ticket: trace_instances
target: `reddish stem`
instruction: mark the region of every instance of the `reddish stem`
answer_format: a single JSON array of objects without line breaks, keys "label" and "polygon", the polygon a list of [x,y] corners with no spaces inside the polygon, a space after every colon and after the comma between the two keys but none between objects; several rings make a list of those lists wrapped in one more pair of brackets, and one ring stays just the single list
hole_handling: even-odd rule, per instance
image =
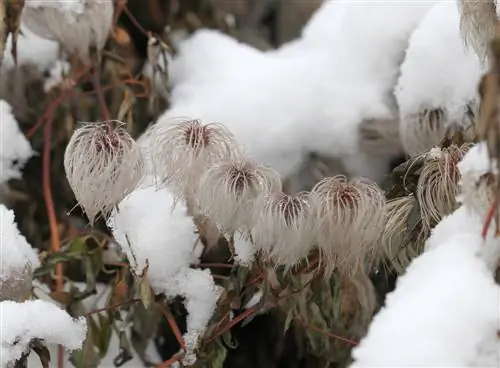
[{"label": "reddish stem", "polygon": [[170,327],[182,349],[185,349],[186,346],[179,327],[169,309],[165,307],[162,303],[158,303],[158,305],[162,314],[163,314],[170,326]]},{"label": "reddish stem", "polygon": [[[53,107],[49,109],[46,115],[47,120],[44,129],[44,143],[42,163],[42,187],[49,221],[50,231],[51,249],[53,253],[60,252],[60,239],[56,216],[51,189],[50,173],[51,145],[52,131],[54,110],[57,105],[53,105]],[[56,291],[62,291],[63,287],[63,269],[61,263],[57,263],[55,267],[56,281]],[[64,349],[60,344],[58,347],[58,367],[63,368],[64,362]],[[62,101],[63,96],[60,97]]]},{"label": "reddish stem", "polygon": [[486,217],[485,223],[484,223],[481,235],[482,235],[483,239],[486,239],[488,231],[492,221],[493,221],[494,216],[499,203],[499,199],[500,197],[497,195],[494,200],[494,201],[490,207]]}]

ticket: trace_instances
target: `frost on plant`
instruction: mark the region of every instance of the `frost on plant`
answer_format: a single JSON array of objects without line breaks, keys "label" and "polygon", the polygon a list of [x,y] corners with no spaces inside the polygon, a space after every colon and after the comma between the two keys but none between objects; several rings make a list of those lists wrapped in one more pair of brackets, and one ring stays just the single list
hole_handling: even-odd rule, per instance
[{"label": "frost on plant", "polygon": [[21,176],[20,170],[33,154],[30,144],[20,130],[17,122],[13,116],[11,106],[3,100],[0,100],[0,184],[1,184],[11,179],[18,178]]},{"label": "frost on plant", "polygon": [[49,1],[27,0],[23,15],[23,22],[35,33],[44,38],[57,41],[66,53],[76,55],[84,62],[88,62],[90,57],[91,49],[95,49],[100,53],[104,46],[109,34],[112,24],[114,8],[112,0],[83,0],[67,1],[59,0]]},{"label": "frost on plant", "polygon": [[417,184],[417,190],[416,194],[420,205],[422,221],[425,227],[429,230],[434,225],[440,221],[443,216],[452,212],[456,207],[456,201],[455,199],[458,194],[458,184],[460,177],[460,173],[457,165],[469,148],[469,145],[465,144],[460,147],[453,145],[447,148],[442,149],[438,148],[433,149],[426,154],[424,165]]},{"label": "frost on plant", "polygon": [[39,266],[39,261],[36,253],[33,248],[29,245],[25,238],[19,231],[15,221],[14,212],[0,204],[0,301],[5,300],[23,300],[30,296],[33,270]]},{"label": "frost on plant", "polygon": [[363,267],[373,261],[376,254],[378,242],[383,231],[385,214],[385,197],[380,188],[373,182],[363,179],[357,179],[349,182],[345,176],[337,176],[330,178],[326,178],[321,181],[313,188],[312,193],[314,197],[314,219],[317,228],[316,233],[317,241],[326,266],[326,275],[332,272],[334,268],[338,268],[342,271],[351,272],[359,266]]},{"label": "frost on plant", "polygon": [[52,303],[40,300],[22,302],[4,301],[0,302],[0,367],[13,367],[16,360],[20,359],[24,354],[29,352],[30,344],[33,339],[43,340],[47,344],[60,344],[70,350],[79,349],[85,339],[87,326],[85,318],[74,319],[63,310]]},{"label": "frost on plant", "polygon": [[260,213],[261,205],[266,195],[281,190],[281,182],[278,174],[271,169],[253,162],[246,158],[226,158],[210,166],[201,178],[197,197],[199,209],[216,223],[225,234],[231,234],[239,230],[247,231],[252,227]]},{"label": "frost on plant", "polygon": [[307,256],[313,244],[314,238],[314,231],[311,216],[311,206],[308,193],[301,193],[296,196],[292,196],[282,193],[276,193],[268,196],[253,232],[252,235],[258,248],[262,249],[276,263],[287,267],[291,267],[298,263],[302,258]]},{"label": "frost on plant", "polygon": [[173,120],[155,124],[146,133],[149,138],[150,148],[147,153],[152,161],[155,172],[159,179],[161,184],[171,189],[177,198],[186,196],[190,197],[194,195],[200,178],[204,171],[211,165],[217,163],[220,159],[231,157],[237,146],[233,136],[223,125],[215,123],[204,124],[197,120],[178,118]]},{"label": "frost on plant", "polygon": [[93,123],[85,123],[74,132],[66,148],[64,159],[64,167],[68,181],[79,204],[87,214],[91,224],[93,224],[98,214],[108,215],[113,208],[126,196],[135,189],[143,177],[144,173],[144,161],[141,153],[136,143],[126,130],[123,123],[116,121],[106,121]]}]

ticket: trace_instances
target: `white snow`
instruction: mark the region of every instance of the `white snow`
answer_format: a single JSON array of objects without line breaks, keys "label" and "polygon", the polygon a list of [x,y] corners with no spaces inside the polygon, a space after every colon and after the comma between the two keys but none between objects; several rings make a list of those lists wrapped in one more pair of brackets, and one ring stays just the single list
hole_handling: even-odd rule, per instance
[{"label": "white snow", "polygon": [[45,7],[54,8],[59,10],[69,15],[73,15],[83,14],[86,1],[97,1],[95,0],[42,0],[26,0],[25,5],[30,7],[39,9]]},{"label": "white snow", "polygon": [[[19,65],[36,65],[40,71],[47,70],[58,58],[58,53],[59,47],[57,43],[40,37],[33,32],[22,22],[21,23],[20,33],[17,40],[17,60]],[[4,58],[1,66],[0,71],[4,72],[15,66],[11,53],[12,39],[12,35],[8,36],[4,51]]]},{"label": "white snow", "polygon": [[7,209],[4,205],[0,204],[0,289],[3,282],[23,275],[27,267],[33,269],[39,266],[39,262],[37,254],[33,248],[28,243],[23,235],[18,230],[13,211]]},{"label": "white snow", "polygon": [[475,109],[478,104],[478,84],[481,76],[484,71],[478,57],[473,51],[466,48],[461,38],[459,29],[460,13],[454,1],[442,0],[433,7],[411,36],[409,46],[403,63],[401,67],[401,73],[395,93],[400,110],[401,120],[401,128],[404,134],[407,125],[415,124],[414,116],[425,109],[433,109],[440,108],[444,109],[447,119],[447,126],[455,125],[464,126],[471,123],[466,116],[466,110],[468,103]]},{"label": "white snow", "polygon": [[20,303],[6,301],[0,302],[0,367],[6,367],[20,357],[27,349],[31,340],[35,338],[42,339],[45,343],[54,344],[60,344],[71,350],[79,349],[86,335],[86,320],[82,318],[76,320],[71,318],[66,312],[49,302],[37,300]]},{"label": "white snow", "polygon": [[9,104],[3,100],[0,100],[0,184],[14,178],[21,178],[21,169],[27,161],[33,154],[29,141],[28,141],[20,130],[18,124],[13,115]]},{"label": "white snow", "polygon": [[[193,222],[186,212],[187,208],[180,203],[172,210],[173,196],[165,189],[157,189],[152,186],[145,186],[135,190],[119,204],[119,211],[114,211],[108,222],[113,231],[114,237],[125,251],[132,265],[136,262],[135,273],[140,274],[146,265],[146,259],[149,263],[148,276],[151,284],[156,291],[163,292],[166,285],[174,275],[178,273],[180,269],[187,267],[194,261],[193,252],[197,239]],[[129,239],[134,254],[131,253],[126,237]]]},{"label": "white snow", "polygon": [[304,30],[304,37],[285,46],[282,50],[264,53],[215,31],[201,30],[180,44],[180,54],[173,60],[170,70],[172,77],[172,108],[160,118],[159,124],[167,124],[171,117],[185,116],[223,123],[260,163],[271,166],[284,177],[293,173],[308,152],[314,151],[340,158],[351,175],[381,179],[388,167],[387,158],[369,157],[359,154],[357,128],[364,118],[390,118],[394,112],[390,95],[396,80],[398,66],[403,58],[409,36],[434,1],[334,1],[325,2]]},{"label": "white snow", "polygon": [[[372,321],[367,335],[351,353],[355,361],[351,368],[366,367],[438,366],[443,367],[498,367],[500,355],[500,286],[495,283],[494,274],[500,259],[500,238],[495,237],[495,229],[492,225],[484,240],[481,235],[485,217],[469,208],[469,203],[464,203],[461,207],[441,221],[434,229],[426,244],[424,253],[412,262],[404,275],[399,278],[395,290],[386,296],[385,305]],[[488,169],[484,147],[482,143],[472,148],[460,164],[460,172],[475,171],[481,176]]]},{"label": "white snow", "polygon": [[491,346],[498,344],[497,331],[500,327],[500,288],[495,283],[491,273],[481,258],[477,256],[483,242],[480,234],[458,231],[459,227],[455,227],[453,232],[437,246],[430,249],[412,262],[405,275],[398,279],[396,290],[386,296],[386,305],[375,317],[369,328],[368,334],[353,351],[352,355],[356,362],[350,368],[363,367],[401,367],[405,366],[422,367],[460,367],[477,366],[477,362],[481,361],[481,367],[495,367],[498,363],[498,355],[491,353]]},{"label": "white snow", "polygon": [[[184,304],[188,313],[187,322],[187,331],[184,337],[187,349],[186,355],[190,360],[194,360],[193,350],[197,347],[198,339],[203,333],[215,309],[220,293],[219,287],[216,286],[209,270],[201,270],[188,268],[190,264],[197,261],[195,254],[198,239],[192,219],[186,215],[187,208],[179,201],[173,209],[174,197],[165,189],[158,189],[150,185],[155,179],[149,178],[142,187],[134,191],[119,204],[119,210],[114,212],[107,222],[113,231],[115,238],[120,244],[126,253],[137,274],[140,274],[146,265],[146,259],[149,265],[147,276],[156,293],[163,293],[170,297],[181,296],[185,298]],[[130,249],[127,239],[130,243]]]}]

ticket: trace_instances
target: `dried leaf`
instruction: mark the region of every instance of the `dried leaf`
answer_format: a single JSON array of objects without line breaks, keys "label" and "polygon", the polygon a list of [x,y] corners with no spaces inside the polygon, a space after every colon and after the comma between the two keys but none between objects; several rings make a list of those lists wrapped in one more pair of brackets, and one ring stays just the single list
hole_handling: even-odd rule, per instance
[{"label": "dried leaf", "polygon": [[140,298],[142,302],[142,303],[146,309],[150,309],[149,308],[153,300],[154,296],[149,283],[146,278],[142,278],[140,282],[139,287]]},{"label": "dried leaf", "polygon": [[32,342],[31,347],[32,345],[32,350],[37,354],[40,360],[41,364],[43,368],[49,368],[51,359],[50,353],[46,346],[40,340],[36,339]]},{"label": "dried leaf", "polygon": [[62,304],[65,306],[67,306],[72,302],[73,298],[71,294],[71,293],[63,291],[54,291],[50,293],[50,297],[57,302]]}]

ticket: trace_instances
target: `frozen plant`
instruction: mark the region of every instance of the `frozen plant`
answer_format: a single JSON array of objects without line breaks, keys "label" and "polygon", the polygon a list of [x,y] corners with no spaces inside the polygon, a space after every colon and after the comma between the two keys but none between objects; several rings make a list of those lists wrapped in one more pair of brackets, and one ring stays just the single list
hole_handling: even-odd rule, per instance
[{"label": "frozen plant", "polygon": [[317,242],[320,249],[325,267],[325,275],[329,275],[335,268],[345,272],[354,272],[358,266],[363,267],[373,261],[376,254],[378,243],[384,229],[385,209],[385,200],[384,193],[375,183],[365,179],[358,179],[350,181],[343,175],[322,179],[313,189],[311,193],[314,200],[314,220],[316,224],[316,232]]},{"label": "frozen plant", "polygon": [[79,204],[86,213],[92,225],[98,214],[102,213],[105,217],[117,206],[119,202],[136,188],[144,175],[144,160],[141,152],[137,144],[127,131],[124,123],[114,120],[82,124],[73,134],[66,148],[64,158],[64,167],[68,181]]},{"label": "frozen plant", "polygon": [[302,258],[307,256],[313,244],[314,238],[314,231],[313,224],[311,220],[311,207],[309,199],[309,193],[303,192],[295,196],[291,196],[283,193],[277,193],[269,195],[266,201],[257,223],[252,233],[253,238],[258,248],[263,250],[276,264],[284,265],[288,268],[293,266],[299,262]]},{"label": "frozen plant", "polygon": [[210,166],[201,178],[197,198],[199,209],[216,223],[224,234],[230,235],[239,230],[244,232],[250,230],[260,213],[261,205],[266,195],[281,190],[281,182],[278,174],[270,168],[260,165],[245,157],[239,158],[226,158]]},{"label": "frozen plant", "polygon": [[155,173],[160,181],[160,185],[165,186],[171,189],[176,198],[187,197],[193,200],[200,178],[206,169],[220,160],[232,156],[237,145],[232,135],[223,125],[216,123],[204,124],[200,121],[187,118],[177,118],[170,124],[155,124],[145,133],[149,143],[148,155],[152,162]]},{"label": "frozen plant", "polygon": [[84,62],[90,62],[91,49],[100,53],[104,46],[109,34],[112,25],[114,8],[112,0],[76,0],[72,1],[56,0],[51,1],[27,0],[22,17],[23,21],[33,32],[42,37],[58,42],[64,51],[69,54],[78,56]]},{"label": "frozen plant", "polygon": [[422,220],[426,229],[430,230],[432,226],[439,222],[443,216],[453,212],[456,208],[456,197],[458,193],[458,184],[460,177],[460,173],[457,166],[471,145],[465,144],[459,147],[454,144],[447,148],[434,148],[428,152],[425,156],[423,167],[418,180],[416,194],[420,207]]},{"label": "frozen plant", "polygon": [[29,295],[31,291],[33,271],[40,265],[37,254],[18,230],[13,211],[7,209],[4,205],[0,204],[0,301],[7,300],[13,300],[20,301],[26,299]]},{"label": "frozen plant", "polygon": [[409,219],[416,204],[415,196],[409,195],[386,201],[385,209],[386,217],[384,229],[381,240],[381,244],[388,258],[399,274],[403,274],[404,270],[411,260],[418,255],[418,250],[423,244],[423,235],[422,242],[419,242],[420,238],[415,239],[405,238],[407,236],[408,224]]}]

